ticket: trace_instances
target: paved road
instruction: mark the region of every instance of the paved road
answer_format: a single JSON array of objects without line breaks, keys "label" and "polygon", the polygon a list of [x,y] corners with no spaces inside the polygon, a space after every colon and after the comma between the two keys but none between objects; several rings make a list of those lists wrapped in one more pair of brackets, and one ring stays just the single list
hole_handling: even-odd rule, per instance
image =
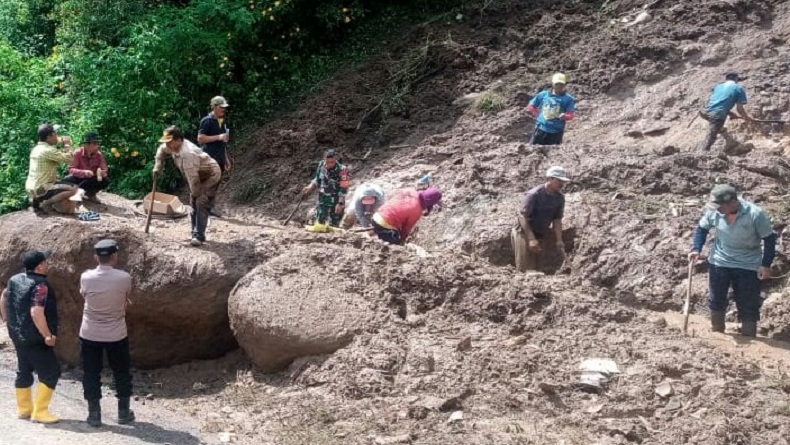
[{"label": "paved road", "polygon": [[166,410],[138,403],[133,403],[137,419],[135,424],[127,426],[118,425],[115,418],[117,411],[115,398],[105,396],[102,400],[103,421],[105,425],[97,429],[89,427],[84,421],[87,414],[87,409],[81,393],[81,384],[73,380],[64,379],[59,384],[50,410],[61,418],[61,423],[45,426],[16,418],[16,404],[14,396],[14,370],[9,368],[8,362],[4,359],[0,365],[0,445],[130,445],[151,444],[196,445],[212,443],[198,434],[197,424],[193,419],[180,417]]}]

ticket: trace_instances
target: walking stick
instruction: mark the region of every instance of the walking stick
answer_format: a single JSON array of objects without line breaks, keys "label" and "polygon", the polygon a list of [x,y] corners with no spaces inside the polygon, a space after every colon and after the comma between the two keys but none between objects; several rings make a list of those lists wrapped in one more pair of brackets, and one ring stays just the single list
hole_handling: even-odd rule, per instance
[{"label": "walking stick", "polygon": [[282,224],[287,225],[298,210],[300,207],[306,196],[306,194],[302,193],[301,195],[300,193],[300,198],[292,212],[287,217]]},{"label": "walking stick", "polygon": [[688,326],[690,306],[690,300],[692,292],[692,282],[694,261],[690,259],[688,270],[688,281],[687,292],[684,304],[683,311],[684,318],[683,329],[683,334],[686,335]]},{"label": "walking stick", "polygon": [[151,201],[149,205],[148,211],[145,228],[144,232],[147,234],[149,233],[149,229],[152,218],[153,210],[153,206],[155,199],[156,189],[157,187],[158,173],[153,173],[153,182],[151,196]]}]

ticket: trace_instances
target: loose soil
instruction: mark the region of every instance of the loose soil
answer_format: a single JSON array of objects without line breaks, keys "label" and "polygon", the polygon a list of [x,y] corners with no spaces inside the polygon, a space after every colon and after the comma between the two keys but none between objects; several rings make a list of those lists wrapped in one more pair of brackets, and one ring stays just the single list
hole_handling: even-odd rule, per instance
[{"label": "loose soil", "polygon": [[[363,289],[376,322],[356,331],[346,346],[332,354],[298,359],[279,373],[263,374],[239,350],[218,360],[136,373],[140,393],[153,393],[152,406],[196,417],[202,434],[248,444],[629,444],[787,444],[790,436],[790,381],[787,340],[790,333],[790,297],[784,290],[790,265],[782,245],[774,269],[777,278],[763,285],[766,299],[760,339],[746,341],[734,333],[736,314],[730,314],[728,335],[709,334],[705,317],[706,269],[704,262],[694,267],[691,336],[680,333],[678,315],[686,290],[687,254],[692,231],[713,183],[731,181],[768,212],[780,232],[790,214],[786,195],[790,166],[782,153],[788,142],[784,127],[727,122],[728,132],[708,154],[694,150],[707,128],[693,117],[726,69],[748,75],[749,111],[760,118],[780,118],[790,112],[790,78],[787,73],[790,7],[783,1],[707,0],[680,3],[657,0],[646,5],[651,20],[627,28],[646,3],[632,1],[500,1],[469,4],[458,20],[443,19],[413,28],[387,55],[342,74],[296,112],[255,131],[236,146],[236,170],[223,190],[225,218],[213,220],[210,231],[220,245],[226,237],[242,237],[256,245],[250,263],[288,266],[307,277],[321,276],[314,267],[339,270],[345,285]],[[284,228],[275,221],[291,211],[323,148],[339,146],[358,183],[374,180],[390,190],[410,185],[429,171],[445,193],[444,211],[423,219],[414,242],[428,250],[428,258],[393,247],[401,267],[382,267],[380,280],[367,270],[354,283],[353,265],[376,267],[368,255],[386,248],[351,234],[307,234],[296,223]],[[542,181],[543,171],[555,164],[566,166],[575,181],[567,188],[565,230],[568,259],[562,264],[545,265],[541,274],[517,274],[512,267],[509,231],[521,194]],[[567,73],[580,110],[561,147],[533,147],[527,143],[532,124],[523,107],[557,69]],[[375,109],[391,77],[416,48],[425,50],[417,81],[390,114]],[[585,358],[613,359],[621,371],[600,388],[580,386],[579,366]],[[501,95],[507,105],[496,114],[482,112],[473,103],[481,93]],[[156,228],[156,234],[186,241],[186,221]],[[238,204],[256,190],[266,190],[258,202]],[[330,255],[317,263],[305,257],[307,250]],[[301,298],[325,298],[319,292]]]}]

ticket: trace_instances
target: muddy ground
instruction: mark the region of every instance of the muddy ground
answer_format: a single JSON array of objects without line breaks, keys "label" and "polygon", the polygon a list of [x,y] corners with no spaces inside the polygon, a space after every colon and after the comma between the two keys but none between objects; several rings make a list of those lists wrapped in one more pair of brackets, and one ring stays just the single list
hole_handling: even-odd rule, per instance
[{"label": "muddy ground", "polygon": [[[737,336],[734,313],[726,336],[707,333],[705,318],[705,263],[694,266],[694,313],[689,337],[681,335],[676,314],[685,296],[689,239],[712,184],[733,181],[747,198],[764,206],[780,231],[790,215],[786,194],[790,171],[784,152],[788,140],[783,126],[728,123],[728,134],[708,154],[694,150],[706,131],[703,122],[691,120],[724,70],[737,69],[746,76],[750,113],[763,118],[787,117],[790,89],[787,67],[790,7],[783,1],[709,0],[686,3],[619,1],[498,1],[469,4],[460,20],[447,18],[415,27],[383,57],[347,71],[292,114],[248,134],[235,153],[237,167],[222,194],[228,218],[211,223],[218,236],[254,240],[256,262],[291,260],[296,271],[306,265],[298,253],[325,243],[352,243],[347,235],[309,235],[294,224],[283,230],[275,221],[289,212],[323,149],[339,146],[358,183],[375,180],[389,190],[409,185],[429,171],[446,194],[444,210],[423,220],[416,239],[467,291],[428,301],[413,275],[424,272],[417,257],[402,269],[388,269],[388,280],[366,281],[371,307],[387,322],[357,333],[350,344],[332,355],[296,360],[287,370],[263,375],[238,351],[218,360],[137,373],[140,391],[153,394],[155,406],[196,416],[204,434],[230,433],[232,442],[255,444],[627,444],[787,444],[790,436],[790,347],[790,297],[784,289],[790,267],[783,244],[773,270],[777,277],[764,285],[766,301],[760,339],[749,342]],[[545,275],[516,275],[508,238],[518,200],[554,164],[566,166],[575,181],[568,187],[565,227],[568,261],[544,266]],[[539,148],[526,143],[532,126],[523,105],[558,69],[567,72],[579,111],[561,147]],[[580,385],[579,365],[585,358],[613,359],[620,371],[599,389]],[[379,106],[393,75],[410,60],[419,80],[387,113]],[[501,96],[503,109],[493,114],[474,104],[481,93]],[[531,288],[530,296],[498,291],[515,280]],[[366,260],[352,247],[337,264]],[[645,7],[651,20],[627,26]]]}]

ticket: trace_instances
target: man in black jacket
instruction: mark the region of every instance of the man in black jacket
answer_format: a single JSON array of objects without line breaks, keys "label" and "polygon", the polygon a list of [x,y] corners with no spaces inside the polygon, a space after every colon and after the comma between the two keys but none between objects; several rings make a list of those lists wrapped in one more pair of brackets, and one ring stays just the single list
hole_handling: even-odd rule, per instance
[{"label": "man in black jacket", "polygon": [[[25,253],[21,259],[26,271],[14,276],[10,279],[0,298],[0,309],[8,327],[10,337],[17,352],[18,366],[15,384],[18,407],[18,417],[40,423],[54,423],[60,421],[57,417],[49,413],[48,408],[61,373],[60,365],[53,350],[57,340],[57,310],[54,290],[47,283],[48,260],[52,252],[33,250]],[[38,375],[39,382],[33,403],[32,385],[34,381],[33,372]]]}]

